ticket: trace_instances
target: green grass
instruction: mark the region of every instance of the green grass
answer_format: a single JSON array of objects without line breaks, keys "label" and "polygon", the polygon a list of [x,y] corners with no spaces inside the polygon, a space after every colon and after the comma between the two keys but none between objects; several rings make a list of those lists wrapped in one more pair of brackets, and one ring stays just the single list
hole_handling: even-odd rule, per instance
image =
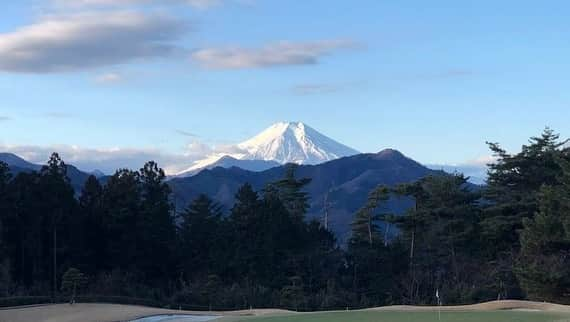
[{"label": "green grass", "polygon": [[356,312],[312,313],[308,314],[294,314],[281,316],[259,317],[241,318],[234,321],[239,322],[341,322],[446,322],[570,322],[570,315],[552,313],[534,312],[506,311],[474,312],[442,312],[440,320],[437,312],[388,312],[358,311]]}]

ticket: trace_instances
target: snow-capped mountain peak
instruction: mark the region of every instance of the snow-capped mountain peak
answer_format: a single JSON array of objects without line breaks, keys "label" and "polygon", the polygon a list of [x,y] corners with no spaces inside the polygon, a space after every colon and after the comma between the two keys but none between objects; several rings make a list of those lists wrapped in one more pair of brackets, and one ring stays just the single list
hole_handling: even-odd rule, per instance
[{"label": "snow-capped mountain peak", "polygon": [[251,139],[239,144],[238,147],[246,152],[245,159],[251,159],[271,161],[276,161],[280,163],[316,164],[336,159],[340,157],[357,154],[358,152],[327,137],[310,127],[300,122],[281,122],[273,125]]},{"label": "snow-capped mountain peak", "polygon": [[276,162],[282,164],[290,163],[305,164],[317,164],[333,160],[342,157],[358,154],[359,152],[347,146],[337,142],[329,138],[301,122],[279,122],[271,126],[252,138],[236,145],[233,153],[219,153],[195,162],[193,166],[179,174],[182,176],[195,174],[201,169],[210,168],[225,156],[229,156],[238,160],[255,160]]}]

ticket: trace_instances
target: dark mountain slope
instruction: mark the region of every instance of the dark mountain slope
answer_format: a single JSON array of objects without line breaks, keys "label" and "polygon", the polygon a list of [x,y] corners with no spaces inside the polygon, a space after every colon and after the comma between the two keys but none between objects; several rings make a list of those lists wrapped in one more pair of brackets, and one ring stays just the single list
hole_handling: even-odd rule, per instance
[{"label": "dark mountain slope", "polygon": [[[40,165],[34,164],[27,161],[14,154],[8,153],[0,153],[0,161],[5,162],[9,166],[11,171],[14,176],[21,172],[41,171],[42,166]],[[67,165],[67,174],[75,191],[79,192],[83,186],[84,182],[86,181],[90,174],[82,171],[71,165]]]},{"label": "dark mountain slope", "polygon": [[[299,166],[296,176],[312,178],[312,182],[308,185],[307,190],[311,197],[311,206],[308,217],[321,219],[324,213],[325,197],[328,193],[329,215],[330,227],[341,240],[345,240],[349,232],[353,214],[363,205],[369,192],[376,186],[381,184],[392,186],[401,183],[412,182],[418,179],[431,174],[442,174],[443,172],[431,170],[418,163],[395,150],[388,149],[376,154],[362,154],[342,158],[318,165],[307,165]],[[224,205],[228,211],[234,203],[234,195],[239,187],[245,183],[250,183],[258,190],[262,189],[265,185],[282,177],[285,172],[285,167],[281,166],[261,172],[253,172],[233,167],[228,169],[218,168],[203,171],[194,177],[172,179],[170,183],[173,190],[177,207],[182,208],[201,193],[208,195]],[[410,204],[409,200],[391,200],[388,207],[390,211],[400,212]]]},{"label": "dark mountain slope", "polygon": [[195,175],[207,169],[213,169],[217,167],[228,168],[237,167],[245,170],[254,171],[263,171],[271,168],[281,166],[278,162],[273,161],[259,160],[242,160],[234,158],[230,156],[224,156],[214,163],[203,168],[185,172],[177,177],[186,177]]}]

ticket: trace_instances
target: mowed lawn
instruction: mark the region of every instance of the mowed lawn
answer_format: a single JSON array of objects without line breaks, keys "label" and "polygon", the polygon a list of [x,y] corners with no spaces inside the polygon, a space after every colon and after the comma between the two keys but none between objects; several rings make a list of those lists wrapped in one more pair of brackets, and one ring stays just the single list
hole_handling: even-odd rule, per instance
[{"label": "mowed lawn", "polygon": [[440,318],[437,312],[391,312],[369,311],[358,311],[356,312],[311,313],[309,314],[296,314],[280,316],[255,317],[238,319],[233,321],[254,322],[441,322],[547,322],[570,322],[570,314],[537,312],[505,311],[477,312],[442,312]]}]

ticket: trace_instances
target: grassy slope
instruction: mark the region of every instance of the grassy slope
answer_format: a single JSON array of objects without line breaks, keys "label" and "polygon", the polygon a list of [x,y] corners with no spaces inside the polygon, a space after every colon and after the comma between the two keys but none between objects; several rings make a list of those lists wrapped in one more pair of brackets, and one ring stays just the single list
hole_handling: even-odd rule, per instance
[{"label": "grassy slope", "polygon": [[387,312],[360,311],[356,312],[317,313],[303,314],[294,314],[283,316],[275,316],[240,318],[231,320],[238,322],[341,322],[448,322],[570,322],[570,314],[537,312],[503,311],[481,312],[442,312],[440,321],[437,312]]}]

